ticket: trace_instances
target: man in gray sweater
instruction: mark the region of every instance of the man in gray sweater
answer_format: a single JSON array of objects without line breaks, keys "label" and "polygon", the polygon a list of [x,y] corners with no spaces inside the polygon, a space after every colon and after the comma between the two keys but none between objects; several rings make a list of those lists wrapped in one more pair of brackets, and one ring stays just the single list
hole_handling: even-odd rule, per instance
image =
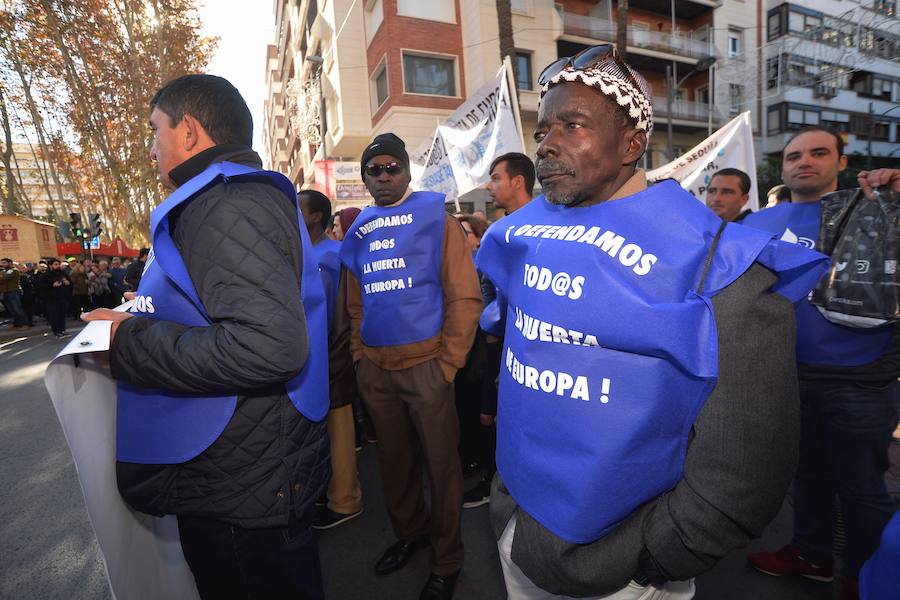
[{"label": "man in gray sweater", "polygon": [[500,309],[484,313],[505,316],[505,344],[500,375],[497,464],[491,499],[491,517],[510,599],[690,599],[694,592],[693,578],[760,533],[780,508],[796,466],[798,429],[797,377],[792,363],[795,326],[791,301],[805,296],[826,267],[821,254],[774,240],[771,235],[724,222],[671,180],[649,188],[644,173],[635,166],[647,147],[652,121],[649,85],[607,46],[596,46],[552,64],[541,75],[542,95],[536,132],[537,172],[545,194],[509,216],[486,233],[476,262],[497,287]]}]

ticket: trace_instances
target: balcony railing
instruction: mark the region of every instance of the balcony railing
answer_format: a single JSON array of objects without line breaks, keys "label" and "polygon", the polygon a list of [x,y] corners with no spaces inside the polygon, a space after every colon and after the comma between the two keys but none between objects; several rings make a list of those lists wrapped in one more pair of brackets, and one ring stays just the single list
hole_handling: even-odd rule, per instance
[{"label": "balcony railing", "polygon": [[[710,106],[705,103],[681,100],[675,100],[672,104],[672,118],[681,120],[707,122],[710,115]],[[653,104],[654,117],[663,119],[668,117],[667,97],[653,97]],[[714,123],[721,119],[721,115],[718,110],[712,107],[712,119]]]},{"label": "balcony railing", "polygon": [[[637,48],[659,51],[697,59],[710,55],[722,56],[710,41],[694,39],[689,35],[683,36],[675,36],[665,32],[638,30],[630,29],[628,33],[628,45]],[[563,12],[564,33],[610,42],[616,41],[616,24],[605,19]]]}]

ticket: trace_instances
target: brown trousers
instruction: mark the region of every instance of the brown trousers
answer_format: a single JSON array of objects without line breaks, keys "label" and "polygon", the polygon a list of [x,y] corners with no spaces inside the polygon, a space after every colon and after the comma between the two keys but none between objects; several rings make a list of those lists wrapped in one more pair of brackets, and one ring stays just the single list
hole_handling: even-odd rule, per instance
[{"label": "brown trousers", "polygon": [[[406,541],[429,533],[432,553],[432,571],[439,576],[451,575],[463,566],[463,548],[461,534],[462,476],[458,453],[459,425],[455,406],[453,384],[446,382],[437,358],[399,371],[384,370],[363,356],[358,366],[357,377],[359,390],[376,428],[379,463],[386,506],[397,538]],[[429,515],[423,492],[423,458],[431,486],[431,510]]]},{"label": "brown trousers", "polygon": [[327,428],[330,440],[332,475],[327,491],[328,508],[336,513],[351,514],[363,510],[362,494],[358,478],[355,444],[355,428],[352,405],[348,404],[328,411]]}]

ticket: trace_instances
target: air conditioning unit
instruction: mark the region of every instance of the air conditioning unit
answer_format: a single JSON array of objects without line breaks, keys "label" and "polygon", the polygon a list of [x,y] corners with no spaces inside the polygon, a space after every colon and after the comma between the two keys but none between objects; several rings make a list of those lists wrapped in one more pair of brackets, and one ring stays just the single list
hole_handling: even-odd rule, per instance
[{"label": "air conditioning unit", "polygon": [[828,85],[820,84],[816,84],[813,89],[814,97],[832,98],[836,96],[838,92],[837,87]]}]

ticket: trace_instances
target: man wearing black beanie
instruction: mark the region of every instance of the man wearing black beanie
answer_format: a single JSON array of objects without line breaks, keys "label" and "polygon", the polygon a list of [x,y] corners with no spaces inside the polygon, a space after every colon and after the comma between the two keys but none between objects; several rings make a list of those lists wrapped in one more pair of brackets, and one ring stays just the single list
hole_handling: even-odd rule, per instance
[{"label": "man wearing black beanie", "polygon": [[[411,191],[409,159],[402,140],[392,133],[378,135],[362,154],[362,177],[376,204],[365,209],[346,232],[340,258],[348,270],[348,309],[351,319],[351,350],[357,369],[358,388],[375,425],[378,437],[378,454],[386,505],[398,541],[386,550],[376,564],[376,572],[383,575],[401,569],[415,551],[430,544],[432,551],[432,572],[421,593],[420,600],[451,599],[464,556],[461,535],[462,477],[458,454],[459,426],[455,407],[453,381],[473,341],[481,307],[480,287],[462,227],[446,213],[443,194]],[[428,470],[431,492],[430,512],[424,499],[422,465]]]},{"label": "man wearing black beanie", "polygon": [[366,179],[365,174],[365,168],[368,161],[372,158],[378,155],[388,155],[400,161],[400,165],[404,167],[404,172],[408,175],[411,173],[409,167],[410,163],[408,154],[405,148],[405,142],[393,133],[385,133],[375,137],[372,142],[363,152],[361,160],[361,175],[364,183]]}]

